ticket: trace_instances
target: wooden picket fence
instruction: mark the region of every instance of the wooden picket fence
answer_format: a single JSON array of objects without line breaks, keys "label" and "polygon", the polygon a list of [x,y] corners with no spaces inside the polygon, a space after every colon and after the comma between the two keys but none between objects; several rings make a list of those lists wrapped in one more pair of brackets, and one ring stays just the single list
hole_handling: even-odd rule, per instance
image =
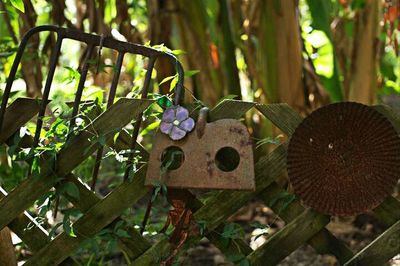
[{"label": "wooden picket fence", "polygon": [[[90,137],[94,134],[107,136],[107,144],[118,150],[129,149],[129,134],[122,132],[115,143],[113,139],[116,130],[120,130],[150,105],[153,101],[122,98],[100,115],[79,134],[71,138],[56,156],[56,161],[41,161],[41,171],[38,175],[27,178],[8,194],[3,189],[0,198],[0,229],[7,226],[22,239],[33,255],[24,265],[77,265],[71,255],[78,249],[84,240],[95,235],[103,229],[118,222],[122,213],[151,191],[144,184],[146,165],[139,169],[131,181],[125,181],[104,198],[94,193],[70,172],[97,150],[101,144]],[[261,158],[255,165],[256,191],[252,192],[232,191],[220,191],[204,204],[197,199],[190,203],[195,219],[206,224],[205,236],[191,236],[186,240],[189,246],[197,243],[202,237],[206,237],[227,256],[234,254],[243,254],[251,265],[276,265],[306,242],[320,254],[333,254],[342,265],[383,265],[389,260],[400,253],[400,202],[393,197],[389,197],[379,206],[371,212],[387,225],[388,229],[363,249],[355,254],[326,228],[330,221],[330,217],[302,206],[298,200],[294,200],[286,208],[281,207],[288,202],[276,196],[285,191],[275,182],[286,170],[286,162],[287,142],[278,146],[270,153]],[[63,177],[63,182],[74,182],[80,190],[80,199],[69,198],[70,202],[84,214],[73,225],[76,237],[71,237],[65,232],[59,234],[54,239],[50,239],[47,231],[38,224],[25,210],[32,206],[36,200],[59,182],[59,177]],[[286,222],[286,226],[272,236],[261,246],[254,251],[243,239],[234,239],[227,244],[221,236],[226,220],[253,198],[260,198],[268,206]],[[302,120],[302,116],[285,104],[260,104],[230,100],[224,100],[210,112],[210,120],[229,118],[238,119],[254,107],[289,137]],[[129,237],[121,237],[118,241],[119,246],[130,258],[133,265],[158,265],[171,253],[171,244],[166,236],[161,235],[159,241],[153,245],[132,226],[126,226],[125,230],[129,233]],[[18,99],[7,108],[4,121],[3,130],[0,135],[0,141],[12,146],[13,134],[38,113],[39,101],[31,99]],[[400,133],[400,119],[388,109],[380,106],[379,110],[391,119],[396,128]],[[141,150],[142,157],[147,158],[146,150]],[[29,140],[21,144],[29,146]],[[30,224],[35,225],[28,230]]]}]

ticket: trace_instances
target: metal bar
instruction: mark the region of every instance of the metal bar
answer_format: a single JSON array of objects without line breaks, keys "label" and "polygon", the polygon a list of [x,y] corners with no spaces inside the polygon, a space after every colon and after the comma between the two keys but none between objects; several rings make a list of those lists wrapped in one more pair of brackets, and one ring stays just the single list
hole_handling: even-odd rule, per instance
[{"label": "metal bar", "polygon": [[75,125],[76,117],[78,113],[79,109],[79,104],[80,104],[85,82],[89,68],[89,59],[90,59],[94,49],[94,45],[89,43],[87,52],[84,59],[84,63],[80,74],[80,78],[78,86],[75,97],[72,114],[71,117],[69,129],[72,130]]},{"label": "metal bar", "polygon": [[112,83],[110,89],[107,105],[107,109],[108,108],[113,104],[115,97],[118,83],[121,71],[123,61],[125,53],[122,52],[118,54],[118,55],[115,67]]},{"label": "metal bar", "polygon": [[[133,152],[136,146],[136,143],[140,128],[141,124],[142,118],[143,113],[141,113],[137,116],[135,125],[132,133],[131,144],[130,148],[131,150],[128,156],[128,164],[124,174],[124,180],[127,180],[129,176],[129,172],[131,171],[133,160],[133,156],[134,156]],[[149,60],[149,65],[146,74],[143,86],[141,97],[143,99],[147,98],[150,83],[152,72],[155,62],[157,58],[152,56]]]},{"label": "metal bar", "polygon": [[5,112],[10,94],[13,82],[15,78],[18,67],[21,60],[27,43],[30,37],[24,36],[19,47],[17,52],[8,77],[7,80],[5,89],[3,95],[0,112],[0,131],[2,128]]},{"label": "metal bar", "polygon": [[[118,55],[115,67],[115,71],[113,77],[113,78],[110,89],[107,105],[107,109],[113,104],[115,97],[119,79],[121,71],[123,60],[125,53],[121,52]],[[103,155],[103,146],[102,146],[98,149],[97,153],[95,163],[92,174],[92,178],[91,189],[95,191],[95,186],[96,184],[102,157]]]},{"label": "metal bar", "polygon": [[46,107],[48,103],[48,99],[53,78],[57,64],[57,63],[60,53],[63,37],[60,35],[58,35],[56,45],[53,50],[50,59],[50,64],[49,71],[47,77],[42,99],[41,107],[39,111],[34,138],[33,143],[33,148],[37,146],[39,142],[40,134],[43,124],[43,117],[45,114]]},{"label": "metal bar", "polygon": [[[64,39],[70,39],[82,42],[96,46],[100,43],[101,36],[85,33],[75,30],[62,28],[50,25],[42,25],[34,28],[28,31],[23,37],[11,69],[4,92],[0,112],[0,130],[1,130],[4,117],[4,113],[10,94],[11,88],[15,78],[17,70],[27,43],[33,35],[44,31],[55,32]],[[182,66],[173,54],[157,50],[150,47],[120,41],[116,40],[111,37],[104,38],[103,47],[110,48],[125,53],[139,54],[148,57],[167,56],[175,65],[178,76],[178,80],[175,92],[176,96],[175,104],[179,104],[179,101],[182,100],[184,75]]]}]

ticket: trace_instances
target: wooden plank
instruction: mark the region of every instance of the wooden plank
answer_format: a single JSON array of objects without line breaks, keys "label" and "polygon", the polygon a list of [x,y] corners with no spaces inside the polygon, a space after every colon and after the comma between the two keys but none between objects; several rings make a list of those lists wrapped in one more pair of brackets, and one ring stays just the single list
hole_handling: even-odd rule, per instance
[{"label": "wooden plank", "polygon": [[[37,251],[49,242],[48,232],[43,228],[25,211],[12,221],[9,226],[23,241],[33,251]],[[118,239],[120,247],[126,252],[131,259],[133,259],[140,255],[151,246],[149,242],[138,233],[136,229],[131,226],[126,227],[128,228],[124,228],[130,236],[130,238],[122,238]],[[77,208],[84,212],[98,202],[101,199],[92,191],[71,174],[70,174],[65,177],[67,181],[75,183],[80,191],[80,199],[70,198],[69,199]],[[123,129],[114,143],[114,138],[109,138],[108,144],[118,151],[130,148],[130,135]],[[148,158],[148,152],[137,142],[137,150],[144,161]],[[24,143],[29,148],[33,139],[31,136],[28,136]],[[97,116],[90,115],[92,121],[101,113],[101,109],[93,109]],[[69,258],[62,263],[68,265],[77,264]],[[12,136],[7,140],[9,145],[14,145]],[[0,199],[4,197],[7,193],[0,188],[1,192],[3,192],[3,197],[0,193]],[[121,219],[116,219],[110,227]],[[29,224],[31,229],[27,230]]]},{"label": "wooden plank", "polygon": [[383,265],[389,260],[396,255],[400,253],[400,221],[398,221],[379,236],[371,243],[358,253],[349,261],[343,265],[348,266],[356,266],[360,265],[377,266]]},{"label": "wooden plank", "polygon": [[[16,217],[9,225],[10,229],[20,237],[29,248],[33,251],[38,250],[48,243],[49,238],[48,233],[40,224],[38,224],[30,214],[25,212]],[[8,194],[4,189],[0,187],[0,199],[4,198]],[[30,229],[27,229],[29,224],[31,224]]]},{"label": "wooden plank", "polygon": [[[215,230],[230,216],[248,201],[256,195],[273,181],[276,177],[280,175],[284,169],[286,162],[286,143],[278,147],[270,154],[259,160],[255,167],[256,185],[257,190],[255,192],[227,191],[220,191],[215,197],[211,199],[194,214],[196,220],[205,222],[207,229],[210,233],[219,234]],[[238,119],[243,116],[252,105],[243,104],[247,108],[238,108],[232,103],[237,101],[227,100],[222,102],[210,112],[211,121],[218,118],[233,118]],[[169,242],[162,241],[151,247],[144,255],[146,259],[141,256],[133,263],[136,265],[149,265],[156,264],[164,257],[168,256],[170,249],[165,247]],[[215,244],[219,245],[220,238],[207,235]],[[200,240],[200,237],[192,237],[187,241],[191,243]],[[223,249],[226,251],[239,250],[232,247],[233,244],[228,247]],[[243,247],[244,255],[250,251],[249,248]],[[233,110],[240,110],[234,113]]]},{"label": "wooden plank", "polygon": [[[257,105],[256,108],[275,124],[279,128],[285,133],[290,136],[301,121],[301,116],[286,104],[279,104],[265,105]],[[374,210],[375,215],[381,219],[390,226],[400,218],[400,202],[392,197],[388,197],[383,203]],[[325,239],[334,242],[328,245],[328,247],[342,247],[338,249],[329,248],[330,252],[335,251],[337,258],[342,262],[351,255],[350,250],[335,240],[336,238],[327,231],[323,235],[317,235],[314,239]],[[379,105],[374,107],[391,121],[396,130],[400,133],[400,117],[388,107]],[[311,244],[314,240],[310,240]],[[326,246],[326,242],[324,246]]]},{"label": "wooden plank", "polygon": [[[70,139],[57,156],[56,167],[58,176],[66,176],[71,170],[71,165],[77,166],[97,149],[101,145],[97,142],[95,146],[92,139],[94,136],[96,143],[98,137],[107,136],[112,137],[139,114],[145,110],[153,102],[150,100],[141,100],[124,98],[120,98],[117,103],[113,104],[109,109],[102,114],[83,130],[83,132],[76,137]],[[81,147],[90,147],[92,144],[92,148],[86,150]]]},{"label": "wooden plank", "polygon": [[256,107],[260,112],[276,126],[289,136],[291,136],[294,132],[296,127],[300,124],[303,119],[298,112],[297,112],[288,105],[281,103],[279,104],[257,104]]},{"label": "wooden plank", "polygon": [[[285,166],[286,150],[286,144],[282,144],[268,155],[264,157],[255,165],[256,187],[256,192],[230,191],[221,191],[197,211],[193,214],[196,221],[201,221],[205,223],[208,233],[216,230],[218,226],[225,222],[226,220],[246,203],[253,198],[275,180],[283,171]],[[157,264],[161,260],[169,255],[170,249],[165,247],[166,243],[162,242],[154,245],[134,262],[135,265],[141,265],[137,262],[143,260],[142,256],[146,255],[146,260],[147,265]],[[202,239],[198,236],[191,236],[187,242],[188,244],[193,243]],[[147,254],[153,254],[151,256]]]},{"label": "wooden plank", "polygon": [[97,136],[113,137],[114,133],[128,123],[149,106],[153,102],[148,100],[139,100],[122,98],[90,124],[78,135],[72,138],[58,154],[55,161],[55,171],[51,167],[52,163],[48,161],[43,161],[43,166],[48,166],[43,168],[39,176],[33,176],[25,180],[16,188],[0,201],[0,212],[5,215],[0,216],[0,230],[8,224],[16,217],[26,209],[33,204],[35,200],[43,194],[57,182],[57,177],[63,177],[73,170],[77,165],[93,153],[100,145],[97,141],[92,139],[93,133]]},{"label": "wooden plank", "polygon": [[[110,147],[113,147],[116,151],[129,150],[131,149],[131,137],[129,133],[124,129],[119,133],[119,134],[115,142],[114,143],[114,139],[109,139],[106,144]],[[138,153],[142,158],[143,161],[148,161],[149,155],[147,151],[141,144],[137,142],[135,148]]]},{"label": "wooden plank", "polygon": [[[11,222],[10,226],[28,246],[30,246],[32,251],[36,251],[40,249],[50,241],[45,230],[39,225],[35,221],[28,213],[24,212]],[[133,259],[140,255],[151,246],[149,242],[138,233],[137,230],[131,226],[124,229],[130,234],[130,238],[123,238],[119,239],[119,244],[132,260]],[[69,199],[75,206],[84,212],[97,203],[100,199],[91,191],[71,174],[67,176],[68,181],[76,183],[81,195],[80,200]],[[108,144],[118,151],[130,148],[130,135],[123,129],[115,142],[113,138],[108,139],[107,144]],[[148,153],[138,142],[137,148],[144,161],[148,158]],[[32,142],[32,136],[24,142],[28,148]],[[30,230],[25,230],[30,222],[37,225]],[[72,265],[71,258],[63,262],[68,265]],[[119,219],[115,219],[114,224],[119,221]],[[12,139],[9,144],[13,145]],[[97,118],[92,116],[91,120]],[[100,114],[96,108],[96,113]]]},{"label": "wooden plank", "polygon": [[213,108],[209,115],[210,122],[211,121],[215,121],[221,119],[229,118],[238,119],[242,118],[243,115],[253,107],[257,104],[253,102],[249,102],[227,99],[222,101],[217,105]]},{"label": "wooden plank", "polygon": [[[272,184],[260,194],[260,198],[264,201],[264,203],[268,206],[281,218],[287,223],[291,222],[294,219],[303,212],[306,210],[297,199],[293,201],[288,205],[288,198],[282,197],[278,199],[279,195],[284,195],[282,194],[286,192],[275,183]],[[335,256],[339,261],[342,264],[352,258],[354,254],[342,241],[338,239],[333,235],[324,227],[320,232],[316,233],[312,238],[307,241],[319,254],[331,254]],[[271,202],[273,204],[271,207]]]},{"label": "wooden plank", "polygon": [[400,201],[395,198],[391,196],[390,196],[383,202],[377,207],[373,210],[374,215],[380,219],[384,222],[389,226],[393,225],[395,223],[399,220],[400,220]]},{"label": "wooden plank", "polygon": [[[128,255],[132,260],[139,256],[152,246],[151,245],[133,226],[129,225],[122,227],[129,234],[130,238],[118,238],[119,245]],[[84,213],[97,204],[102,200],[92,191],[77,178],[71,174],[69,174],[66,179],[70,182],[73,182],[78,187],[80,194],[79,199],[68,197],[68,200],[77,208],[83,213]],[[118,218],[108,227],[113,228],[115,224],[122,220]]]},{"label": "wooden plank", "polygon": [[171,250],[171,246],[167,238],[162,236],[160,240],[144,253],[137,259],[130,264],[133,266],[156,265],[160,265],[161,262],[167,258]]},{"label": "wooden plank", "polygon": [[253,198],[269,185],[284,171],[286,163],[286,144],[281,144],[272,152],[258,161],[255,166],[256,188],[256,192],[230,191],[222,191],[211,199],[207,201],[207,205],[204,206],[197,211],[193,216],[199,221],[206,221],[207,229],[212,230],[222,223],[251,199]]},{"label": "wooden plank", "polygon": [[[50,240],[48,233],[41,225],[37,223],[33,217],[27,212],[25,212],[17,216],[8,226],[28,247],[31,251],[35,252],[39,250],[47,244]],[[67,258],[61,265],[79,265],[75,260],[71,258]],[[0,186],[0,199],[7,195],[7,192]]]},{"label": "wooden plank", "polygon": [[291,222],[274,235],[265,243],[247,257],[251,265],[261,265],[265,266],[277,264],[299,247],[328,224],[330,220],[328,216],[320,214],[310,209],[305,211]]},{"label": "wooden plank", "polygon": [[144,189],[143,187],[144,179],[146,171],[146,167],[142,167],[134,177],[132,182],[128,181],[125,182],[116,188],[102,200],[100,201],[91,208],[73,224],[74,231],[77,237],[69,237],[66,233],[62,233],[56,237],[53,241],[36,253],[32,258],[27,261],[25,265],[56,265],[68,257],[70,253],[77,249],[81,243],[89,237],[93,236],[103,228],[115,220],[126,209],[130,207],[139,199],[148,193],[149,189]]},{"label": "wooden plank", "polygon": [[41,101],[39,100],[28,98],[17,98],[13,103],[9,105],[6,109],[3,125],[0,136],[0,143],[3,143],[21,127],[24,125],[38,113],[40,107]]}]

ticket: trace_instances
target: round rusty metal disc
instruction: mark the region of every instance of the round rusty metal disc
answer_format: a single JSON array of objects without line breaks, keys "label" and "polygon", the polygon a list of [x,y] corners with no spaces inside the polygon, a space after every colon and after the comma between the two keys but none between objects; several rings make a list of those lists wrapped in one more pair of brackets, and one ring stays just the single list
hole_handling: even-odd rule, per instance
[{"label": "round rusty metal disc", "polygon": [[323,213],[333,215],[355,215],[371,209],[375,207],[391,194],[400,176],[400,139],[392,125],[382,114],[370,107],[357,103],[346,102],[328,105],[313,112],[297,127],[289,143],[287,161],[289,178],[297,195],[303,200],[305,204]]}]

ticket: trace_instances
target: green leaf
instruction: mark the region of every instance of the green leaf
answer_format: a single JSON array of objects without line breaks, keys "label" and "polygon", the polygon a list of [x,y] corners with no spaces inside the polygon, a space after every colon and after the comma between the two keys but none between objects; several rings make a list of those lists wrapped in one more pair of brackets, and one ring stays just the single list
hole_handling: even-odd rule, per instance
[{"label": "green leaf", "polygon": [[114,144],[115,144],[120,134],[120,132],[118,132],[114,135],[113,140]]},{"label": "green leaf", "polygon": [[250,224],[251,227],[261,229],[266,229],[271,227],[267,224],[262,224],[259,222],[254,222]]},{"label": "green leaf", "polygon": [[312,18],[312,26],[314,29],[324,31],[327,36],[330,39],[332,39],[330,24],[331,23],[330,14],[332,7],[331,2],[329,1],[311,0],[307,0],[307,2]]},{"label": "green leaf", "polygon": [[198,226],[200,231],[200,235],[204,235],[205,232],[207,227],[207,222],[203,220],[200,220],[196,222]]},{"label": "green leaf", "polygon": [[166,195],[167,193],[167,189],[166,185],[158,180],[157,180],[153,182],[154,189],[152,194],[151,201],[152,202],[154,202],[158,196],[159,195]]},{"label": "green leaf", "polygon": [[58,223],[54,226],[52,228],[49,233],[49,239],[52,239],[55,234],[57,229],[62,225],[64,224],[61,222],[60,222]]},{"label": "green leaf", "polygon": [[150,132],[154,130],[159,127],[160,121],[156,121],[150,124],[145,128],[141,131],[139,135],[141,136],[145,136],[146,135]]},{"label": "green leaf", "polygon": [[352,1],[351,2],[351,7],[353,10],[360,9],[364,8],[366,4],[365,1],[366,0],[354,0]]},{"label": "green leaf", "polygon": [[241,260],[239,264],[239,266],[250,266],[250,263],[248,259],[246,258],[245,258]]},{"label": "green leaf", "polygon": [[25,11],[23,0],[10,0],[11,4],[17,9],[24,13]]},{"label": "green leaf", "polygon": [[278,145],[281,143],[280,138],[280,136],[278,136],[275,138],[267,137],[258,141],[257,140],[256,147],[257,148],[258,148],[263,145],[265,144],[269,144]]},{"label": "green leaf", "polygon": [[296,198],[297,197],[293,194],[291,194],[286,200],[282,207],[280,208],[279,212],[280,212],[286,209]]},{"label": "green leaf", "polygon": [[102,135],[98,138],[98,142],[103,146],[107,145],[106,144],[106,137],[103,135]]},{"label": "green leaf", "polygon": [[280,200],[289,196],[290,195],[291,195],[290,193],[286,191],[282,191],[277,194],[269,201],[268,206],[272,207],[273,206]]},{"label": "green leaf", "polygon": [[159,84],[160,85],[161,85],[171,80],[177,76],[178,75],[172,75],[174,76],[169,76],[163,79]]},{"label": "green leaf", "polygon": [[126,238],[130,238],[131,237],[128,233],[128,232],[122,229],[118,229],[115,233],[118,237]]},{"label": "green leaf", "polygon": [[241,254],[242,253],[238,253],[236,254],[228,255],[226,258],[228,261],[233,263],[238,264],[241,266],[249,265],[249,263],[245,255]]},{"label": "green leaf", "polygon": [[32,173],[40,173],[39,159],[40,158],[36,156],[33,158],[32,165]]},{"label": "green leaf", "polygon": [[76,199],[79,199],[80,197],[80,193],[78,188],[75,183],[70,182],[66,182],[68,183],[63,184],[62,189],[68,195]]},{"label": "green leaf", "polygon": [[167,97],[167,96],[164,95],[162,96],[157,99],[157,104],[162,108],[167,108],[172,106],[173,104],[172,100]]},{"label": "green leaf", "polygon": [[227,95],[222,98],[218,101],[217,105],[226,100],[230,100],[238,98],[238,95],[230,94],[228,95]]},{"label": "green leaf", "polygon": [[182,50],[178,49],[174,50],[172,50],[172,54],[174,54],[176,56],[183,54],[186,54],[186,52]]},{"label": "green leaf", "polygon": [[63,223],[63,228],[65,233],[71,237],[77,237],[74,232],[73,227],[71,221],[70,221],[68,216],[64,216],[68,218],[64,218]]},{"label": "green leaf", "polygon": [[186,77],[190,77],[200,72],[200,70],[187,70],[189,71],[185,71],[184,76]]},{"label": "green leaf", "polygon": [[223,238],[236,239],[244,237],[244,232],[243,228],[239,225],[235,223],[229,223],[224,226],[223,232],[221,235]]},{"label": "green leaf", "polygon": [[178,76],[176,75],[172,80],[170,84],[170,92],[174,90],[178,81]]}]

